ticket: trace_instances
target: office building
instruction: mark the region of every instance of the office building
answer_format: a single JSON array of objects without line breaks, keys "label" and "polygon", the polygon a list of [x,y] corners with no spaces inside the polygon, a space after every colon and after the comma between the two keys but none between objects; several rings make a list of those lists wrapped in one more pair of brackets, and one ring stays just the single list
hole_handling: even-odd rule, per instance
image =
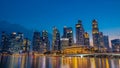
[{"label": "office building", "polygon": [[32,42],[33,44],[32,49],[33,47],[33,51],[39,51],[40,53],[40,49],[41,41],[40,32],[36,32],[38,31],[34,32],[33,37],[33,42]]},{"label": "office building", "polygon": [[52,41],[52,47],[53,51],[57,51],[55,50],[59,51],[61,49],[60,42],[60,34],[59,30],[55,27],[53,27],[53,34],[52,38],[53,36]]},{"label": "office building", "polygon": [[115,52],[120,52],[120,39],[113,39],[115,40],[111,40],[112,47],[112,51]]},{"label": "office building", "polygon": [[79,45],[84,45],[84,29],[82,23],[81,19],[80,21],[79,19],[78,22],[76,25],[76,44]]},{"label": "office building", "polygon": [[41,45],[40,49],[42,49],[42,53],[44,53],[48,51],[50,51],[50,42],[48,36],[48,32],[45,30],[43,30],[42,33],[42,38],[41,36],[42,41],[42,45]]},{"label": "office building", "polygon": [[69,40],[69,46],[72,46],[73,42],[74,44],[73,36],[73,32],[72,27],[66,27],[66,25],[63,29],[63,34],[62,38],[68,38]]},{"label": "office building", "polygon": [[99,47],[100,42],[99,41],[99,31],[98,24],[96,20],[93,20],[92,23],[92,32],[93,42],[93,46],[98,47]]},{"label": "office building", "polygon": [[86,32],[84,34],[84,44],[85,46],[89,46],[90,44],[89,34]]}]

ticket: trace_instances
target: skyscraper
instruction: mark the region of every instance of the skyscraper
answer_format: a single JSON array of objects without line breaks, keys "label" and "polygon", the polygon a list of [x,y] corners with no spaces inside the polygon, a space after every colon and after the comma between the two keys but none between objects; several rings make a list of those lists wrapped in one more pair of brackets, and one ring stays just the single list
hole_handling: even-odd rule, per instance
[{"label": "skyscraper", "polygon": [[82,23],[81,19],[80,21],[79,19],[78,22],[76,25],[76,44],[80,45],[84,45],[84,29]]},{"label": "skyscraper", "polygon": [[59,30],[55,27],[53,27],[53,34],[52,38],[53,36],[52,41],[52,48],[55,52],[55,50],[60,50],[61,49],[60,42],[60,34]]},{"label": "skyscraper", "polygon": [[99,32],[99,45],[102,47],[104,47],[104,41],[103,32]]},{"label": "skyscraper", "polygon": [[3,52],[7,52],[9,49],[9,43],[10,45],[9,40],[9,36],[4,32],[2,32],[2,38],[1,36],[2,40],[1,42],[2,50]]},{"label": "skyscraper", "polygon": [[27,38],[25,38],[23,42],[24,47],[23,45],[23,51],[25,52],[29,52],[30,50],[30,44],[31,44],[29,39]]},{"label": "skyscraper", "polygon": [[73,38],[73,32],[72,27],[64,27],[63,32],[63,37],[61,38],[68,38],[69,40],[69,46],[71,46],[72,45],[74,41]]},{"label": "skyscraper", "polygon": [[17,38],[19,38],[19,40],[17,41],[22,42],[24,38],[24,34],[20,32],[18,32],[18,34]]},{"label": "skyscraper", "polygon": [[92,32],[93,42],[93,46],[98,47],[99,47],[99,43],[100,45],[99,40],[99,33],[98,24],[96,20],[94,19],[92,22]]},{"label": "skyscraper", "polygon": [[104,39],[104,45],[107,49],[107,51],[110,47],[109,46],[109,37],[104,35],[103,37]]},{"label": "skyscraper", "polygon": [[112,46],[112,51],[115,52],[120,52],[120,39],[113,39],[115,40],[111,40]]},{"label": "skyscraper", "polygon": [[11,53],[19,53],[22,48],[23,43],[23,39],[21,36],[21,34],[22,34],[23,37],[23,35],[24,34],[20,33],[17,34],[16,32],[13,32],[9,35],[7,35],[7,34],[3,32],[2,35],[2,43],[3,49],[2,47],[3,51],[2,49],[3,53],[5,51]]},{"label": "skyscraper", "polygon": [[43,30],[42,33],[42,44],[41,48],[43,53],[44,53],[50,50],[50,42],[48,38],[48,32],[45,30]]},{"label": "skyscraper", "polygon": [[18,33],[14,32],[12,32],[10,36],[10,51],[14,53],[19,53],[20,51],[21,49],[22,51],[23,41],[23,34],[19,32]]},{"label": "skyscraper", "polygon": [[84,34],[84,45],[89,46],[90,44],[89,35],[86,31]]},{"label": "skyscraper", "polygon": [[41,39],[40,40],[41,36],[40,38],[40,32],[36,32],[38,31],[34,32],[33,39],[33,47],[32,45],[33,51],[40,51]]}]

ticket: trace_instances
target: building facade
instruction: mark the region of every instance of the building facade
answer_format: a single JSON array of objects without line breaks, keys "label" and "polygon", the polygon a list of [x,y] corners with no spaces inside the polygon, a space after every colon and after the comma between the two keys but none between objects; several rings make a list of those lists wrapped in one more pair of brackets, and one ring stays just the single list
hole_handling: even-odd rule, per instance
[{"label": "building facade", "polygon": [[112,47],[112,51],[115,52],[120,52],[120,39],[113,39],[115,40],[111,40]]},{"label": "building facade", "polygon": [[9,38],[10,40],[9,36],[10,35],[8,35],[4,32],[2,32],[1,41],[1,48],[2,52],[8,52],[8,51],[10,47],[9,44],[10,46]]},{"label": "building facade", "polygon": [[104,47],[104,41],[103,32],[99,32],[99,45],[100,47]]},{"label": "building facade", "polygon": [[85,46],[89,46],[90,44],[90,42],[89,35],[86,31],[83,36],[84,36],[84,44]]},{"label": "building facade", "polygon": [[104,39],[104,45],[107,49],[107,51],[111,51],[108,49],[110,49],[109,42],[109,37],[104,35],[103,37]]},{"label": "building facade", "polygon": [[69,46],[69,39],[67,38],[62,38],[60,39],[61,41],[61,49],[62,49]]},{"label": "building facade", "polygon": [[84,29],[82,23],[81,19],[80,21],[79,19],[78,22],[76,25],[76,44],[80,45],[84,45]]},{"label": "building facade", "polygon": [[92,32],[93,42],[93,46],[98,47],[99,47],[100,42],[99,41],[99,31],[98,24],[96,20],[93,20],[92,23]]},{"label": "building facade", "polygon": [[66,25],[63,29],[63,34],[62,38],[68,38],[69,40],[69,46],[72,46],[73,42],[74,44],[73,35],[73,31],[72,27],[66,27]]},{"label": "building facade", "polygon": [[53,34],[52,38],[53,36],[52,41],[52,47],[53,51],[57,51],[55,50],[59,51],[61,49],[60,40],[60,34],[59,30],[55,27],[53,27]]},{"label": "building facade", "polygon": [[40,32],[36,32],[38,31],[34,32],[33,37],[33,43],[32,41],[33,44],[32,49],[33,51],[37,51],[40,52],[40,47],[42,43],[41,41]]},{"label": "building facade", "polygon": [[42,53],[46,53],[44,52],[50,51],[50,42],[48,36],[48,32],[45,30],[43,30],[42,33],[42,38],[41,36],[42,41],[42,45],[40,47]]}]

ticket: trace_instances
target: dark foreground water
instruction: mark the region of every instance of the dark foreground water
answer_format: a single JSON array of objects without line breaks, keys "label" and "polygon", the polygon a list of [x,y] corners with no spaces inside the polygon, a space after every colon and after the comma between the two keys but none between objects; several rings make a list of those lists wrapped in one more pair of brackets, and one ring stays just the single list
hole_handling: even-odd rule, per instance
[{"label": "dark foreground water", "polygon": [[37,56],[0,56],[0,68],[120,68],[120,58],[88,58],[86,57],[87,58],[83,57],[84,58],[78,57],[53,57]]}]

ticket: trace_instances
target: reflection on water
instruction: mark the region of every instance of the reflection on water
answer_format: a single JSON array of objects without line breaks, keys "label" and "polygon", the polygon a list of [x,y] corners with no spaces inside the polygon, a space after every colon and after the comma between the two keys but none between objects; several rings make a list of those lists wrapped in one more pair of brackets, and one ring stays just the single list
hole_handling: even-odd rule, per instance
[{"label": "reflection on water", "polygon": [[82,57],[84,58],[78,57],[53,57],[37,56],[0,56],[0,68],[120,68],[120,59],[116,58],[92,58]]}]

